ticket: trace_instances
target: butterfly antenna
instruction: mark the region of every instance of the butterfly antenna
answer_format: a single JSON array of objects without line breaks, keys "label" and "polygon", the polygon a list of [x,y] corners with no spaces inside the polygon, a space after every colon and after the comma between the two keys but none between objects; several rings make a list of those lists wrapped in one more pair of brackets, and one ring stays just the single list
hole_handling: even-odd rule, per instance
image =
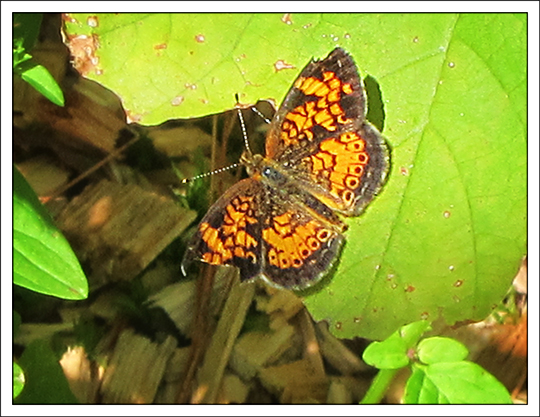
[{"label": "butterfly antenna", "polygon": [[251,107],[251,110],[257,114],[259,116],[268,124],[272,123],[271,122],[271,120],[266,117],[255,107]]},{"label": "butterfly antenna", "polygon": [[247,152],[251,155],[253,155],[249,144],[248,139],[247,133],[244,120],[243,115],[240,108],[238,106],[237,109],[240,122],[242,132],[246,149]]},{"label": "butterfly antenna", "polygon": [[[191,178],[185,178],[181,181],[183,184],[197,180],[205,177],[223,172],[232,169],[239,167],[242,164],[238,163],[235,163],[229,166],[221,168],[195,176]],[[246,150],[252,156],[252,152],[249,143],[243,115],[239,106],[238,105],[238,95],[235,95],[237,103],[237,109]],[[264,118],[264,117],[260,112],[256,111],[260,116]],[[265,119],[269,124],[269,122],[265,117]]]},{"label": "butterfly antenna", "polygon": [[185,178],[180,181],[184,184],[190,182],[209,176],[223,172],[232,169],[239,167],[241,165],[238,163],[236,163],[229,166],[220,168],[215,170],[198,175],[191,178]]}]

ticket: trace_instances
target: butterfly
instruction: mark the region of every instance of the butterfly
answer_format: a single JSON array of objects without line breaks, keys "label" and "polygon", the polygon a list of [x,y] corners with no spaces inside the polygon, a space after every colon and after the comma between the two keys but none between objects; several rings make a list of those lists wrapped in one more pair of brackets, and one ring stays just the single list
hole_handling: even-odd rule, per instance
[{"label": "butterfly", "polygon": [[320,281],[335,265],[345,241],[346,225],[339,216],[357,217],[379,192],[386,179],[390,162],[389,150],[382,136],[366,119],[366,101],[362,82],[352,57],[343,48],[336,48],[324,59],[308,63],[293,84],[271,122],[266,138],[265,155],[255,155],[247,148],[240,161],[246,168],[249,178],[241,180],[226,191],[210,208],[200,223],[186,251],[182,264],[183,271],[194,258],[213,265],[231,265],[239,268],[241,281],[260,278],[277,287],[300,290],[310,287]]}]

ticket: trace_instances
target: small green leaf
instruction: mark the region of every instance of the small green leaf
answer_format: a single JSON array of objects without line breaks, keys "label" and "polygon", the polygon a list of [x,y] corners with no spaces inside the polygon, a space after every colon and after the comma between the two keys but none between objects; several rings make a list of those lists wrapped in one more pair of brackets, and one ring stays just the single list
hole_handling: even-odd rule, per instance
[{"label": "small green leaf", "polygon": [[418,321],[402,327],[385,340],[381,342],[374,342],[367,347],[363,355],[363,359],[367,363],[380,369],[398,369],[408,365],[410,359],[408,355],[408,350],[417,343],[422,334],[429,328],[430,323],[425,321]]},{"label": "small green leaf", "polygon": [[510,395],[502,383],[477,364],[466,361],[456,362],[436,363],[428,366],[420,365],[413,365],[413,373],[406,385],[404,400],[405,404],[511,404]]},{"label": "small green leaf", "polygon": [[88,283],[79,263],[68,242],[58,229],[30,186],[14,165],[13,173],[13,282],[26,288],[49,295],[67,299],[85,299],[88,294]]},{"label": "small green leaf", "polygon": [[25,381],[24,373],[23,372],[20,366],[15,362],[13,362],[13,398],[15,398],[20,394],[24,387]]},{"label": "small green leaf", "polygon": [[31,59],[32,57],[30,54],[26,53],[25,49],[22,46],[23,40],[21,39],[14,39],[13,60],[13,68],[16,72],[17,67],[19,67],[22,63]]},{"label": "small green leaf", "polygon": [[414,365],[412,374],[409,378],[406,385],[403,402],[406,404],[447,404],[448,402],[445,398],[440,396],[440,393],[436,386],[426,377],[424,369]]},{"label": "small green leaf", "polygon": [[14,402],[18,404],[72,404],[79,403],[71,391],[68,383],[61,367],[51,348],[43,340],[38,340],[29,344],[23,353],[19,361],[21,367],[25,373],[26,385],[24,390],[21,394]]},{"label": "small green leaf", "polygon": [[39,92],[56,105],[63,107],[65,103],[63,93],[59,86],[48,70],[44,67],[31,61],[25,61],[16,68],[16,72],[20,75],[23,80],[27,82]]},{"label": "small green leaf", "polygon": [[406,345],[407,349],[412,347],[417,344],[423,334],[427,331],[431,329],[430,322],[424,320],[420,320],[406,325],[402,327],[399,331],[400,336],[404,341]]},{"label": "small green leaf", "polygon": [[382,342],[373,342],[367,347],[363,354],[364,361],[370,365],[382,369],[398,369],[407,366],[409,362],[409,358],[406,353],[407,349],[405,343],[396,332]]},{"label": "small green leaf", "polygon": [[467,348],[462,344],[454,339],[442,337],[432,337],[423,340],[419,343],[417,351],[418,358],[422,363],[429,364],[448,362],[458,362],[464,360],[468,354]]}]

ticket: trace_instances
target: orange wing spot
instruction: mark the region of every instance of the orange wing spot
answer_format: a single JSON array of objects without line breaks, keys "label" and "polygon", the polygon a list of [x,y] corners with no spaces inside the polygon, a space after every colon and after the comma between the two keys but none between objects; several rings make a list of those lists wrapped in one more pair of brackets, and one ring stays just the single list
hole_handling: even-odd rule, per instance
[{"label": "orange wing spot", "polygon": [[301,90],[304,90],[310,87],[310,85],[314,82],[314,78],[310,78],[299,78],[298,79],[295,83],[295,87]]},{"label": "orange wing spot", "polygon": [[296,113],[301,115],[305,117],[307,117],[308,114],[307,113],[306,106],[299,106],[295,108],[291,113],[292,114]]},{"label": "orange wing spot", "polygon": [[271,227],[270,228],[264,229],[262,233],[262,236],[264,240],[274,247],[275,247],[277,242],[278,244],[280,240],[280,237],[278,233]]},{"label": "orange wing spot", "polygon": [[341,81],[337,78],[333,78],[329,80],[328,85],[330,88],[331,89],[338,92],[338,95],[341,88]]},{"label": "orange wing spot", "polygon": [[235,246],[233,238],[234,235],[229,235],[223,244],[223,246],[227,248],[231,248]]},{"label": "orange wing spot", "polygon": [[226,210],[233,223],[238,223],[240,219],[242,219],[243,216],[245,216],[245,213],[238,211],[237,211],[233,205],[228,205],[226,208]]},{"label": "orange wing spot", "polygon": [[354,198],[354,194],[353,192],[349,190],[345,190],[342,194],[342,198],[345,199],[343,200],[349,204],[352,203],[352,202]]},{"label": "orange wing spot", "polygon": [[200,227],[200,230],[202,234],[202,239],[206,242],[209,247],[212,247],[216,245],[216,241],[218,240],[218,233],[217,229],[213,228],[207,223],[202,223]]},{"label": "orange wing spot", "polygon": [[210,250],[210,252],[203,253],[202,258],[205,262],[213,264],[221,264],[225,263],[232,258],[232,252],[224,246],[223,242],[219,238],[217,229],[213,228],[207,223],[202,223],[199,230],[200,230],[202,234],[201,236],[203,240],[207,245]]},{"label": "orange wing spot", "polygon": [[324,81],[328,81],[335,78],[335,73],[330,71],[327,71],[323,73],[323,79]]},{"label": "orange wing spot", "polygon": [[303,84],[300,88],[306,95],[315,95],[321,97],[328,95],[329,90],[328,86],[323,82],[315,78],[309,77]]},{"label": "orange wing spot", "polygon": [[295,242],[297,250],[297,252],[301,259],[305,259],[309,257],[310,256],[312,252],[308,248],[306,243],[307,239],[300,239],[300,236],[295,236]]},{"label": "orange wing spot", "polygon": [[274,223],[285,224],[289,223],[291,220],[292,216],[290,212],[286,212],[281,215],[274,218]]},{"label": "orange wing spot", "polygon": [[367,164],[369,160],[369,156],[367,153],[363,152],[359,153],[358,154],[358,160],[362,165],[366,165]]},{"label": "orange wing spot", "polygon": [[365,147],[365,143],[363,140],[359,139],[357,140],[346,143],[345,149],[350,152],[359,153],[363,151]]},{"label": "orange wing spot", "polygon": [[283,236],[284,235],[291,233],[291,227],[290,223],[287,223],[281,224],[277,222],[274,222],[274,228],[278,234]]},{"label": "orange wing spot", "polygon": [[305,104],[305,108],[307,116],[310,118],[311,118],[317,114],[318,113],[318,109],[316,108],[316,104],[314,101],[310,101]]},{"label": "orange wing spot", "polygon": [[[308,239],[309,237],[314,235],[315,231],[315,227],[316,223],[313,221],[311,221],[307,223],[308,224],[298,226],[295,230],[294,232],[294,236],[297,236],[300,240],[304,241]],[[295,248],[297,247],[295,244]]]},{"label": "orange wing spot", "polygon": [[351,176],[347,176],[345,182],[346,186],[350,189],[356,189],[359,185],[360,183],[358,178],[356,177]]},{"label": "orange wing spot", "polygon": [[319,110],[320,109],[328,107],[327,97],[323,97],[319,99],[316,106]]},{"label": "orange wing spot", "polygon": [[234,255],[237,257],[245,257],[245,252],[243,248],[238,246],[234,248]]},{"label": "orange wing spot", "polygon": [[308,130],[313,127],[314,123],[313,124],[313,119],[311,116],[305,123],[301,131],[304,133],[306,133],[306,135],[311,134],[311,137],[313,137],[313,135],[311,131]]},{"label": "orange wing spot", "polygon": [[243,200],[239,205],[238,209],[243,212],[246,213],[247,213],[250,208],[250,200]]},{"label": "orange wing spot", "polygon": [[337,122],[340,124],[346,124],[351,123],[351,119],[348,119],[343,116],[344,115],[339,115],[337,118]]},{"label": "orange wing spot", "polygon": [[322,229],[317,232],[317,237],[320,241],[324,242],[328,240],[329,239],[331,235],[329,231],[325,229]]},{"label": "orange wing spot", "polygon": [[272,265],[278,267],[279,265],[278,257],[276,252],[273,248],[268,251],[268,260],[271,266]]},{"label": "orange wing spot", "polygon": [[[290,120],[291,120],[301,131],[308,117],[298,113],[294,112],[291,112],[286,115],[286,118]],[[292,129],[292,126],[289,128]]]},{"label": "orange wing spot", "polygon": [[326,140],[321,143],[320,148],[322,151],[327,152],[332,155],[336,155],[342,152],[344,145],[334,138],[333,138]]},{"label": "orange wing spot", "polygon": [[352,84],[343,84],[342,87],[342,91],[346,94],[351,94],[353,93],[353,89],[351,85]]},{"label": "orange wing spot", "polygon": [[336,103],[330,106],[330,112],[335,116],[339,115],[343,113],[343,111],[340,105]]},{"label": "orange wing spot", "polygon": [[285,269],[289,267],[290,265],[289,258],[283,253],[279,253],[278,255],[279,263],[279,267],[283,269]]},{"label": "orange wing spot", "polygon": [[357,164],[353,164],[355,165],[350,165],[348,168],[348,173],[354,176],[360,177],[362,175],[363,171],[363,165]]},{"label": "orange wing spot", "polygon": [[335,126],[333,117],[332,117],[328,111],[329,110],[323,109],[325,110],[321,110],[316,114],[314,119],[317,125],[321,125],[322,126],[326,129],[330,131],[334,131],[337,127]]},{"label": "orange wing spot", "polygon": [[354,140],[359,139],[359,137],[356,133],[352,132],[346,132],[341,135],[340,136],[339,140],[342,142],[349,142]]},{"label": "orange wing spot", "polygon": [[257,241],[250,235],[245,231],[244,230],[240,230],[236,235],[236,244],[239,245],[246,247],[246,248],[255,247],[257,246]]},{"label": "orange wing spot", "polygon": [[315,251],[319,249],[320,247],[320,242],[314,237],[309,237],[307,241],[308,247],[311,248],[312,251]]},{"label": "orange wing spot", "polygon": [[329,102],[339,102],[340,100],[340,95],[338,90],[332,90],[326,97]]},{"label": "orange wing spot", "polygon": [[292,263],[293,267],[298,268],[303,265],[303,261],[301,261],[301,260],[297,258],[293,258],[293,262]]}]

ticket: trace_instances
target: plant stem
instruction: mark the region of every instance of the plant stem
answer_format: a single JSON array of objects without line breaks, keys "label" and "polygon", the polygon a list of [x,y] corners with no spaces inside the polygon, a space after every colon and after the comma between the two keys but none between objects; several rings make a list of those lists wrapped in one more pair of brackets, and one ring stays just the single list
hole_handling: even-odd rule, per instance
[{"label": "plant stem", "polygon": [[399,369],[381,369],[376,376],[373,381],[368,391],[364,397],[360,402],[360,404],[378,404],[384,395],[390,383],[395,375]]}]

